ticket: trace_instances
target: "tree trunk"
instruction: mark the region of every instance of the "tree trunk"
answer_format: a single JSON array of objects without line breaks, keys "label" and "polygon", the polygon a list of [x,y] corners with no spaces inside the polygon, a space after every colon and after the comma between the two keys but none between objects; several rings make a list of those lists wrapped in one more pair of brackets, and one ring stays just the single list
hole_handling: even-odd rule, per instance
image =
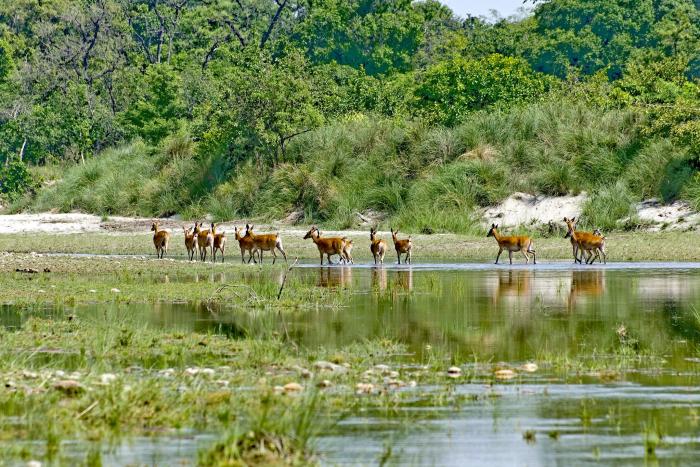
[{"label": "tree trunk", "polygon": [[25,138],[21,147],[19,154],[19,161],[22,162],[23,160],[23,156],[25,149],[27,141],[27,139]]}]

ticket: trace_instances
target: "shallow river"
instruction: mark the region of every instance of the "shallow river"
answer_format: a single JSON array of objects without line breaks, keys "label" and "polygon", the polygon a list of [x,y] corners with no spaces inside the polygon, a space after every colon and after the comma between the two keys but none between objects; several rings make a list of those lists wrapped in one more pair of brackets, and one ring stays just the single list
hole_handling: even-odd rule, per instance
[{"label": "shallow river", "polygon": [[[459,409],[420,407],[404,408],[390,418],[380,413],[360,413],[344,420],[316,443],[324,464],[376,464],[391,445],[389,463],[441,465],[578,465],[585,464],[638,465],[643,462],[688,466],[700,460],[700,360],[693,359],[700,344],[700,265],[666,263],[614,264],[603,267],[573,267],[566,262],[534,267],[449,264],[347,268],[301,265],[292,274],[319,286],[348,289],[349,306],[338,309],[321,308],[285,314],[286,330],[299,345],[340,347],[361,339],[385,337],[405,343],[410,351],[401,361],[410,366],[435,349],[443,349],[465,368],[503,361],[513,366],[536,361],[540,370],[496,385],[491,377],[475,378],[470,384],[456,385],[456,392],[480,397],[479,402],[463,404]],[[256,332],[256,314],[223,309],[214,315],[201,304],[151,304],[147,305],[118,305],[153,325],[199,331],[212,330],[233,336]],[[138,439],[103,454],[104,463],[152,463],[196,460],[196,448],[211,441],[205,434],[165,440]],[[618,375],[602,375],[591,372],[557,373],[548,371],[547,358],[596,354],[599,359],[613,358],[609,352],[625,344],[635,353],[658,356],[633,363],[633,371]],[[29,314],[6,306],[0,309],[0,324],[10,329],[21,325]],[[153,280],[211,280],[225,282],[240,279],[240,275],[219,273],[208,276],[158,277]],[[61,310],[34,310],[40,313],[91,313],[90,305]],[[646,452],[645,438],[653,445],[658,434],[662,437],[652,456]]]}]

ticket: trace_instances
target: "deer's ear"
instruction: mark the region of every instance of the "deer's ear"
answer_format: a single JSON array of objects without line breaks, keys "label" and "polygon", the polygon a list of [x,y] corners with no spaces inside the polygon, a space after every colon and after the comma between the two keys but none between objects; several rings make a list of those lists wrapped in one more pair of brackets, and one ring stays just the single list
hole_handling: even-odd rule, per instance
[{"label": "deer's ear", "polygon": [[493,222],[491,228],[495,228],[496,226]]},{"label": "deer's ear", "polygon": [[494,228],[498,228],[498,224],[495,224]]},{"label": "deer's ear", "polygon": [[575,222],[576,220],[575,216],[574,218],[573,216],[571,219],[571,222]]}]

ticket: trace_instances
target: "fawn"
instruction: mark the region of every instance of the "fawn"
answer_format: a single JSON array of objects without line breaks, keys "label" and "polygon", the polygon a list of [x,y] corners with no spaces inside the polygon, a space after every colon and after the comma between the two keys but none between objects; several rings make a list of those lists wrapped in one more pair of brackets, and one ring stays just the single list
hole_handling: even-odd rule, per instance
[{"label": "fawn", "polygon": [[213,222],[211,225],[211,230],[213,237],[213,257],[212,261],[216,263],[216,256],[217,250],[221,251],[222,264],[224,262],[224,258],[226,241],[226,236],[225,232],[217,233],[215,229],[215,225]]},{"label": "fawn", "polygon": [[401,264],[401,255],[405,254],[404,262],[410,264],[411,262],[411,255],[412,243],[410,235],[407,239],[399,240],[397,236],[399,231],[392,228],[391,231],[394,244],[398,259],[398,264]]},{"label": "fawn", "polygon": [[252,238],[247,234],[247,230],[244,234],[241,234],[242,229],[237,228],[239,227],[234,227],[234,232],[236,240],[239,242],[241,253],[242,262],[245,264],[245,252],[247,251],[249,254],[248,264],[251,260],[257,264],[255,257],[255,245]]},{"label": "fawn", "polygon": [[195,228],[195,232],[200,255],[200,260],[205,262],[207,254],[207,249],[211,249],[213,254],[213,248],[214,238],[210,230],[202,230],[202,224],[200,221]]},{"label": "fawn", "polygon": [[157,255],[158,259],[162,259],[167,251],[170,236],[169,232],[163,230],[159,230],[159,226],[158,222],[153,222],[151,229],[154,233],[153,240]]},{"label": "fawn", "polygon": [[532,254],[533,264],[536,264],[535,250],[533,248],[533,242],[530,236],[502,236],[497,232],[498,225],[493,223],[487,234],[487,237],[494,237],[498,243],[499,249],[495,263],[496,265],[503,250],[508,250],[510,263],[512,265],[512,253],[518,251],[522,252],[526,260],[526,263],[529,263],[529,254]]},{"label": "fawn", "polygon": [[189,260],[192,261],[194,257],[196,246],[195,247],[196,241],[196,237],[194,232],[194,228],[190,229],[183,227],[185,243]]},{"label": "fawn", "polygon": [[324,254],[327,255],[328,261],[329,264],[333,264],[331,260],[331,255],[339,255],[342,261],[344,257],[343,252],[348,241],[345,237],[341,238],[340,237],[322,238],[320,232],[316,226],[312,226],[305,236],[302,238],[307,239],[311,238],[316,245],[320,253],[321,265],[323,265],[323,258]]},{"label": "fawn", "polygon": [[571,238],[572,244],[575,243],[574,251],[575,259],[577,261],[576,253],[577,249],[581,250],[581,254],[578,260],[579,264],[583,260],[584,252],[587,253],[586,264],[592,264],[597,257],[601,261],[600,255],[603,254],[602,262],[606,265],[605,237],[586,232],[578,231],[575,230],[576,222],[575,218],[568,219],[564,218],[567,228],[567,232],[564,238]]},{"label": "fawn", "polygon": [[247,235],[251,237],[255,247],[255,250],[260,254],[260,262],[262,265],[263,259],[263,251],[270,251],[273,257],[273,264],[275,263],[276,257],[275,248],[283,255],[285,262],[287,262],[286,252],[284,251],[279,233],[269,234],[256,234],[253,232],[254,226],[250,226],[246,225]]},{"label": "fawn", "polygon": [[386,248],[386,242],[382,239],[377,238],[377,232],[376,228],[370,228],[370,250],[374,258],[375,266],[378,262],[383,265],[383,259],[385,254]]}]

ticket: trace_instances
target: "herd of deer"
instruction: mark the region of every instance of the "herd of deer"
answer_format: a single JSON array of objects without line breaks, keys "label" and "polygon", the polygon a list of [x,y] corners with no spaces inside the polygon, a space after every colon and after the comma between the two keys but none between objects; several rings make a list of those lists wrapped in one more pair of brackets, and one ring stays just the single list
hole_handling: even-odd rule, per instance
[{"label": "herd of deer", "polygon": [[[222,264],[224,262],[226,243],[226,232],[217,232],[215,224],[211,222],[210,229],[202,229],[202,222],[195,222],[194,227],[190,229],[183,227],[185,243],[189,260],[193,260],[197,248],[201,262],[206,260],[209,252],[214,263],[220,251]],[[242,262],[246,263],[245,255],[248,254],[247,263],[259,261],[262,265],[264,251],[271,251],[274,265],[277,257],[275,249],[281,253],[286,263],[287,259],[279,233],[265,234],[254,234],[254,226],[246,224],[245,232],[234,226],[235,237],[239,244]],[[596,259],[606,264],[605,238],[598,229],[591,233],[576,230],[576,218],[563,218],[568,230],[565,237],[570,239],[573,250],[574,261],[580,263],[585,259],[586,264],[592,264]],[[326,255],[328,264],[332,264],[331,256],[338,255],[342,264],[354,264],[352,255],[353,241],[347,237],[322,237],[320,230],[313,225],[303,238],[312,240],[318,249],[322,266]],[[508,251],[511,265],[513,252],[521,252],[528,264],[532,255],[533,265],[537,262],[532,238],[528,236],[505,236],[498,233],[498,224],[492,224],[486,237],[494,237],[498,244],[499,250],[495,260],[497,265],[502,251]],[[398,239],[398,231],[391,228],[391,233],[399,265],[404,255],[404,263],[411,264],[412,241],[410,236],[406,239]],[[375,264],[383,264],[385,254],[388,248],[386,241],[378,237],[376,228],[370,228],[370,248]],[[159,229],[159,223],[153,222],[151,229],[154,233],[153,239],[158,259],[162,259],[167,252],[171,233]]]}]

